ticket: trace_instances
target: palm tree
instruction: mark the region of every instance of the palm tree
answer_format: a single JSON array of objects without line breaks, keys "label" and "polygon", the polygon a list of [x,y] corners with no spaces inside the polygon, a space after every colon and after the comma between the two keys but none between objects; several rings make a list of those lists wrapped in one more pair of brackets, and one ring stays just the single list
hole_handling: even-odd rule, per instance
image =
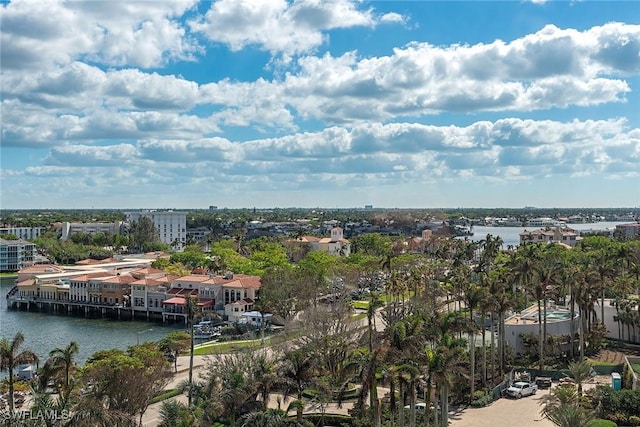
[{"label": "palm tree", "polygon": [[189,363],[188,386],[188,406],[191,407],[192,400],[193,378],[194,345],[194,323],[196,318],[198,314],[198,310],[197,299],[190,296],[187,296],[185,300],[185,306],[188,324],[189,324],[190,342],[190,356]]},{"label": "palm tree", "polygon": [[9,395],[9,410],[12,415],[14,408],[14,369],[23,364],[28,364],[37,363],[39,359],[37,355],[32,351],[27,349],[20,352],[20,348],[24,341],[24,336],[21,332],[17,332],[12,340],[10,341],[4,338],[0,341],[0,371],[7,371],[8,375]]},{"label": "palm tree", "polygon": [[[542,369],[544,346],[547,340],[547,301],[550,295],[554,290],[558,283],[557,277],[561,271],[559,264],[555,260],[556,253],[548,253],[535,267],[535,271],[537,275],[538,282],[532,290],[537,298],[542,297],[543,301],[542,332],[539,338],[540,364],[540,369]],[[538,298],[538,320],[541,321],[540,310],[540,301]]]},{"label": "palm tree", "polygon": [[425,387],[426,391],[425,396],[425,405],[424,426],[428,427],[430,419],[430,406],[431,404],[435,373],[440,362],[440,353],[430,348],[425,348],[425,354],[424,367],[426,371],[425,378]]},{"label": "palm tree", "polygon": [[475,391],[475,344],[476,330],[477,326],[474,317],[474,311],[486,297],[486,293],[484,288],[475,283],[469,283],[463,290],[462,298],[469,312],[468,330],[470,339],[469,355],[470,361],[470,400],[473,400],[473,396]]},{"label": "palm tree", "polygon": [[440,358],[439,362],[435,368],[433,374],[440,392],[441,401],[440,405],[442,416],[442,426],[448,426],[448,413],[449,391],[452,386],[456,376],[463,375],[461,370],[464,357],[464,349],[466,346],[466,340],[462,339],[457,339],[448,334],[444,336],[436,350],[440,353]]},{"label": "palm tree", "polygon": [[582,397],[583,383],[591,377],[591,365],[586,361],[581,361],[579,362],[574,362],[570,363],[568,367],[572,378],[576,381],[577,387],[578,395]]},{"label": "palm tree", "polygon": [[[416,389],[417,383],[420,377],[420,370],[414,363],[406,363],[398,366],[398,371],[400,382],[400,384],[405,385],[404,390],[405,393],[409,392],[410,418],[409,427],[416,427]],[[401,391],[400,397],[401,401],[401,405],[403,405],[405,400]],[[401,416],[401,420],[405,419]]]},{"label": "palm tree", "polygon": [[286,412],[280,409],[275,409],[271,408],[263,411],[252,412],[245,415],[240,418],[240,427],[285,427],[290,425]]},{"label": "palm tree", "polygon": [[382,380],[385,385],[388,384],[390,392],[389,391],[390,399],[390,415],[391,427],[395,427],[395,416],[397,409],[396,393],[395,391],[397,374],[397,370],[396,366],[392,365],[387,365],[382,371]]},{"label": "palm tree", "polygon": [[604,302],[606,289],[608,284],[616,275],[616,268],[614,263],[617,259],[614,254],[607,253],[603,250],[600,250],[596,262],[596,269],[601,290],[601,311],[600,322],[604,324]]},{"label": "palm tree", "polygon": [[188,407],[182,403],[172,400],[166,400],[161,404],[160,413],[161,421],[158,427],[191,427],[197,425],[197,421],[194,415],[190,411]]},{"label": "palm tree", "polygon": [[71,341],[66,348],[55,348],[49,352],[49,362],[54,368],[57,367],[64,370],[65,377],[65,388],[68,389],[70,381],[70,374],[75,365],[75,358],[79,351],[79,346],[76,341]]},{"label": "palm tree", "polygon": [[261,397],[264,411],[266,412],[270,394],[276,384],[280,382],[276,371],[277,365],[272,353],[264,352],[259,352],[253,361],[253,365],[251,371],[251,375],[256,384],[256,389]]},{"label": "palm tree", "polygon": [[545,396],[541,402],[544,406],[541,413],[559,427],[591,427],[595,424],[593,413],[587,410],[580,405],[580,398],[574,387],[556,387],[551,390],[549,395]]},{"label": "palm tree", "polygon": [[296,404],[297,420],[301,423],[304,406],[302,399],[304,390],[313,383],[313,375],[314,361],[310,355],[303,349],[296,349],[285,353],[280,366],[280,376],[285,384],[285,398],[289,396],[291,392],[294,392],[297,398]]},{"label": "palm tree", "polygon": [[530,290],[531,295],[535,298],[537,302],[538,324],[538,342],[539,346],[538,350],[539,368],[542,372],[543,369],[544,357],[544,345],[542,313],[542,300],[546,301],[546,296],[545,287],[541,282],[537,282]]}]

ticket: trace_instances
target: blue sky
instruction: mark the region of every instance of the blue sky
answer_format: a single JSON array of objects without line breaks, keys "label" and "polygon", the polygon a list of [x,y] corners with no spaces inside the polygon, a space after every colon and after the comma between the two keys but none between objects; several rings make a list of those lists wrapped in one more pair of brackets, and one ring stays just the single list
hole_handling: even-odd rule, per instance
[{"label": "blue sky", "polygon": [[165,2],[57,1],[13,1],[1,3],[1,173],[0,203],[2,208],[132,208],[281,207],[473,207],[640,207],[640,6],[634,1],[473,1],[348,1],[222,0],[200,3],[189,0]]}]

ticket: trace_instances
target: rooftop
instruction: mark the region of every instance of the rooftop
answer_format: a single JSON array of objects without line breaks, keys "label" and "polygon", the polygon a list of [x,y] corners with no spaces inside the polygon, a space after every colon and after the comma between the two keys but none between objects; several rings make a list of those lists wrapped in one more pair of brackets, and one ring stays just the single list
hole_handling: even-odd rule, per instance
[{"label": "rooftop", "polygon": [[[538,324],[538,312],[537,305],[533,305],[519,313],[517,313],[505,320],[505,324],[509,325],[526,324]],[[570,316],[570,310],[564,307],[552,305],[547,307],[546,314],[546,318],[547,324],[569,320]],[[577,317],[577,310],[574,316]]]}]

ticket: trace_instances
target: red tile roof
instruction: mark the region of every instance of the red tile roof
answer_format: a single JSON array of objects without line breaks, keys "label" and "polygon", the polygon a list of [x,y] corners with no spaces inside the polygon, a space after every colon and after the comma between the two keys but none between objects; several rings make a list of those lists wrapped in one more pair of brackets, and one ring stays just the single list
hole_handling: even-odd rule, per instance
[{"label": "red tile roof", "polygon": [[154,286],[163,284],[165,284],[155,279],[151,279],[143,278],[130,283],[133,285],[140,286]]},{"label": "red tile roof", "polygon": [[33,279],[29,279],[18,283],[17,286],[22,287],[32,286],[35,282],[35,280]]}]

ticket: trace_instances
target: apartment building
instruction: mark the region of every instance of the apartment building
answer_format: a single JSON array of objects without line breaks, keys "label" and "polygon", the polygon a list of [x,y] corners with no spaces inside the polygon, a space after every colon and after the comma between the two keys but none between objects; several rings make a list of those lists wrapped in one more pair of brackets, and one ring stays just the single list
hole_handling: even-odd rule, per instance
[{"label": "apartment building", "polygon": [[0,228],[0,235],[16,235],[19,239],[28,240],[32,240],[37,238],[47,229],[44,227],[7,227],[3,228]]},{"label": "apartment building", "polygon": [[68,240],[73,235],[77,233],[82,233],[90,235],[94,235],[99,233],[110,234],[122,234],[124,231],[124,223],[120,221],[112,223],[100,223],[94,222],[90,223],[68,222],[62,223],[61,232],[61,240]]},{"label": "apartment building", "polygon": [[159,233],[161,242],[169,244],[176,250],[181,251],[184,247],[186,243],[186,220],[187,212],[175,211],[166,211],[144,210],[135,212],[127,212],[127,217],[130,222],[134,222],[143,217],[149,218],[153,223]]},{"label": "apartment building", "polygon": [[34,244],[23,239],[13,240],[7,240],[0,238],[0,271],[18,271],[24,266],[33,262],[36,254],[36,248]]}]

